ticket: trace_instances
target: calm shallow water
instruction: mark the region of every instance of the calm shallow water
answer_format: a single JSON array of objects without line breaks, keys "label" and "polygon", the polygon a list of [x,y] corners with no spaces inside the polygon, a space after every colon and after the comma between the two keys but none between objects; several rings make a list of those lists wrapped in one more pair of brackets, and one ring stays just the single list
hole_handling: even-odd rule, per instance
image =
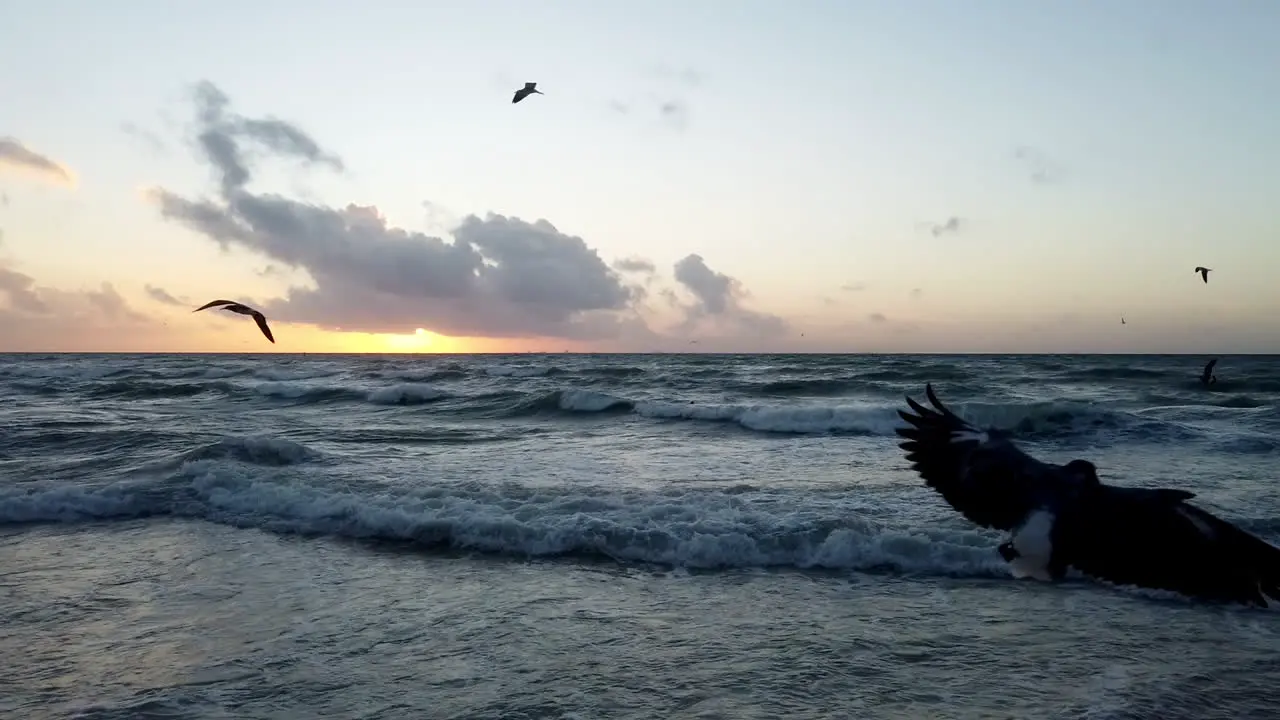
[{"label": "calm shallow water", "polygon": [[909,472],[891,435],[902,394],[933,380],[942,398],[973,419],[1014,429],[1030,451],[1049,459],[1091,458],[1112,482],[1187,486],[1203,504],[1274,541],[1280,528],[1276,473],[1280,435],[1280,359],[1223,358],[1213,392],[1195,385],[1201,358],[1031,357],[555,356],[446,358],[167,356],[0,356],[0,647],[15,670],[0,677],[0,713],[24,717],[748,718],[755,717],[1274,717],[1280,671],[1280,614],[1215,607],[1078,580],[1055,586],[1012,580],[993,549],[1000,540],[951,512]]}]

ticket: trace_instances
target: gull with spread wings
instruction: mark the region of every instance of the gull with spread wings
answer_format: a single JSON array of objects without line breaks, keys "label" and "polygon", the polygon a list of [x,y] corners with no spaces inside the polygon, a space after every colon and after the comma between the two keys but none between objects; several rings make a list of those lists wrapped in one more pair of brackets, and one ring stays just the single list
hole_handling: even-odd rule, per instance
[{"label": "gull with spread wings", "polygon": [[223,310],[252,317],[264,335],[272,344],[276,343],[265,317],[261,312],[241,303],[227,300],[214,300],[193,311],[197,312],[214,307],[219,307]]},{"label": "gull with spread wings", "polygon": [[1268,607],[1267,597],[1280,602],[1280,549],[1207,511],[1187,503],[1196,493],[1176,489],[1123,487],[1101,483],[1093,463],[1078,459],[1061,466],[1039,461],[1019,449],[1008,436],[995,429],[979,430],[946,408],[926,384],[929,408],[907,397],[912,413],[898,412],[909,426],[896,429],[913,469],[955,509],[980,526],[1011,532],[1011,538],[998,548],[1016,576],[1060,580],[1070,567],[1085,575],[1116,584],[1172,591],[1198,599]]}]

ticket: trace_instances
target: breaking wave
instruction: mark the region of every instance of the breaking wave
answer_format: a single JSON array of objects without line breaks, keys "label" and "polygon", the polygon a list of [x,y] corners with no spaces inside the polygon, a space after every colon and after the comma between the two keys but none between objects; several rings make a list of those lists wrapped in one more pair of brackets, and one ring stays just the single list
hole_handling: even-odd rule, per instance
[{"label": "breaking wave", "polygon": [[30,486],[0,490],[0,524],[88,522],[162,516],[203,519],[233,526],[310,536],[328,536],[406,543],[425,551],[460,550],[526,557],[585,557],[703,569],[788,566],[794,568],[880,570],[938,575],[1007,577],[1005,566],[994,551],[996,539],[979,531],[895,527],[828,502],[812,503],[802,494],[780,499],[777,494],[745,489],[675,493],[500,487],[461,484],[373,494],[344,487],[323,488],[257,477],[254,468],[312,463],[319,455],[291,442],[231,439],[189,453],[176,475],[153,483],[118,484],[99,488]]}]

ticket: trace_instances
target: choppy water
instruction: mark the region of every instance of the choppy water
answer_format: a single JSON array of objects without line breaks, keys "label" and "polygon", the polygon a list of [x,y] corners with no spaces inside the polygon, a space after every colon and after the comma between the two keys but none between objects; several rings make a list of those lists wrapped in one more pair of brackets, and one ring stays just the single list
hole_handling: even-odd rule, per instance
[{"label": "choppy water", "polygon": [[903,395],[933,381],[942,399],[973,420],[1014,430],[1029,451],[1050,460],[1089,457],[1109,482],[1185,487],[1201,494],[1197,502],[1275,542],[1280,535],[1280,357],[1223,357],[1209,391],[1196,382],[1203,358],[1092,356],[813,356],[549,355],[444,357],[0,355],[0,654],[0,715],[16,717],[371,718],[1276,717],[1280,695],[1280,613],[1206,605],[1079,580],[1056,586],[1013,580],[993,549],[1000,540],[949,510],[908,471],[892,434]]}]

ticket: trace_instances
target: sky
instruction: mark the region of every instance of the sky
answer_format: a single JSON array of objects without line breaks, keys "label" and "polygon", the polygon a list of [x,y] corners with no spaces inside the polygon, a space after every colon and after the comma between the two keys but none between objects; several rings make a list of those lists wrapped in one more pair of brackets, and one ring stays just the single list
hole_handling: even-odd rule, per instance
[{"label": "sky", "polygon": [[[1001,1],[766,0],[467,2],[235,0],[203,5],[137,0],[122,6],[0,0],[0,268],[0,351],[255,352],[1280,352],[1280,60],[1280,4],[1263,0]],[[277,340],[271,345],[247,317],[197,307],[214,298],[245,302],[265,312]],[[527,80],[544,92],[513,105],[510,96]],[[1212,267],[1207,285],[1192,269]]]}]

